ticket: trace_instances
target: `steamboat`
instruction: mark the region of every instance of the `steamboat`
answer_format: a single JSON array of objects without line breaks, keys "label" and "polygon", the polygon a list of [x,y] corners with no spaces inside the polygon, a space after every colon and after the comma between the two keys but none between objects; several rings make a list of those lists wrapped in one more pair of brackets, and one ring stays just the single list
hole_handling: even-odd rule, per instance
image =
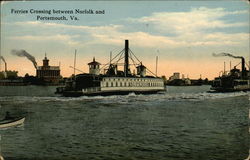
[{"label": "steamboat", "polygon": [[[125,39],[125,48],[118,54],[114,58],[110,58],[110,62],[105,65],[101,68],[100,65],[102,65],[93,58],[92,62],[88,63],[89,67],[89,73],[78,74],[70,78],[66,83],[64,87],[59,87],[56,92],[63,95],[68,97],[85,96],[90,96],[103,95],[101,96],[110,95],[123,95],[131,93],[140,94],[152,94],[166,91],[163,78],[158,77],[155,75],[148,69],[144,66],[129,48],[129,41]],[[135,73],[131,73],[130,66],[132,65],[135,67],[137,72]],[[119,70],[118,66],[123,66],[123,70]],[[149,72],[155,76],[145,75]],[[124,60],[124,63],[118,63],[122,60]],[[103,68],[103,74],[99,73]],[[130,59],[134,64],[129,63]]]},{"label": "steamboat", "polygon": [[225,70],[223,75],[215,78],[212,82],[212,86],[211,89],[212,91],[221,92],[225,92],[244,91],[249,91],[250,89],[250,74],[249,70],[246,69],[245,65],[245,61],[244,57],[236,56],[234,56],[230,54],[226,54],[226,56],[231,56],[229,57],[237,58],[241,59],[241,70],[236,68],[236,66],[234,66],[233,70],[232,68],[228,74],[225,73]]}]

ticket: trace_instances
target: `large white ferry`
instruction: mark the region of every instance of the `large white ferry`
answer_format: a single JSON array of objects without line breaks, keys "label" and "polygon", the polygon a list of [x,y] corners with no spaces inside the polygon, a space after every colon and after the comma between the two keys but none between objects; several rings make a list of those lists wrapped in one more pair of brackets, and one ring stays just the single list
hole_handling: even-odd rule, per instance
[{"label": "large white ferry", "polygon": [[[109,66],[105,69],[105,65],[101,68],[100,66],[101,64],[95,60],[95,57],[92,62],[88,63],[89,67],[89,73],[78,74],[67,81],[65,87],[57,88],[57,93],[61,93],[64,96],[80,96],[87,95],[85,96],[102,95],[113,95],[128,94],[132,92],[136,94],[151,94],[161,92],[166,90],[163,78],[155,76],[149,76],[145,74],[148,72],[153,73],[148,70],[138,59],[129,48],[129,41],[125,39],[125,48],[117,55],[112,59],[110,61],[106,66]],[[135,66],[137,73],[131,73],[130,68],[131,65]],[[123,65],[123,71],[117,69],[119,65]],[[119,63],[120,59],[124,59],[124,63]],[[130,59],[134,64],[129,64]],[[102,75],[101,72],[102,69],[105,71]],[[139,61],[136,63],[135,61]]]}]

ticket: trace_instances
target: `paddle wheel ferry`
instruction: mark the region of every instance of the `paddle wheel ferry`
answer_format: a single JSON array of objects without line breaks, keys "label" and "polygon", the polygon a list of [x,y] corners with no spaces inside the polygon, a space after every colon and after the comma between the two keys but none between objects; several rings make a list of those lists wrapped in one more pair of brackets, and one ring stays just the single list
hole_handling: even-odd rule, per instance
[{"label": "paddle wheel ferry", "polygon": [[[151,94],[161,92],[166,90],[163,78],[158,77],[155,75],[142,64],[129,48],[129,41],[125,39],[125,48],[108,63],[101,68],[100,65],[102,65],[93,58],[92,62],[88,63],[89,67],[89,73],[85,73],[76,75],[70,78],[66,83],[65,87],[61,87],[57,89],[56,93],[60,93],[64,96],[78,96],[113,95],[120,95],[132,93],[139,94]],[[131,65],[134,65],[138,73],[131,73],[130,68]],[[122,65],[125,70],[118,70],[118,65]],[[149,72],[155,76],[149,76],[145,74]],[[117,63],[122,59],[124,59],[124,63]],[[134,64],[128,64],[130,59]],[[100,74],[102,69],[104,69],[104,74]],[[105,70],[105,66],[109,66],[106,68]]]}]

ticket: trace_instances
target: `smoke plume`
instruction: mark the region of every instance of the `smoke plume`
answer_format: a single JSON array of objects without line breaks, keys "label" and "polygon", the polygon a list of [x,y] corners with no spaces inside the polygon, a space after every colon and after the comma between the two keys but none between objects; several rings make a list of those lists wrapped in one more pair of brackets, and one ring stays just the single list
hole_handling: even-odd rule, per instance
[{"label": "smoke plume", "polygon": [[6,62],[3,56],[0,56],[0,60],[1,58],[3,62],[6,63]]},{"label": "smoke plume", "polygon": [[31,61],[36,69],[37,69],[37,63],[34,56],[30,55],[29,53],[24,50],[11,50],[11,54],[21,57],[25,57]]},{"label": "smoke plume", "polygon": [[223,53],[219,53],[217,54],[213,53],[213,57],[214,56],[216,57],[227,56],[235,58],[244,58],[241,56],[235,56],[229,53],[227,53],[221,52]]}]

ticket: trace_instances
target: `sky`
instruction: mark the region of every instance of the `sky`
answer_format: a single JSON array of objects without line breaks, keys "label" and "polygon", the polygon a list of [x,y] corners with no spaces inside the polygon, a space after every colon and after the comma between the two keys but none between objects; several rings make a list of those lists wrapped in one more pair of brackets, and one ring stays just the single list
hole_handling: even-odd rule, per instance
[{"label": "sky", "polygon": [[[102,64],[106,64],[110,58],[110,52],[114,55],[118,54],[124,47],[124,40],[128,39],[130,48],[133,52],[147,68],[153,72],[156,70],[156,56],[158,56],[158,64],[157,75],[169,77],[175,72],[179,72],[187,77],[195,79],[202,77],[203,78],[214,79],[223,69],[225,61],[226,65],[226,71],[230,69],[230,61],[233,66],[239,64],[240,60],[227,57],[215,57],[211,54],[224,52],[239,56],[244,56],[249,62],[249,3],[245,1],[233,1],[67,1],[10,1],[1,3],[1,54],[5,59],[8,65],[8,70],[17,70],[20,77],[26,74],[35,75],[35,69],[30,61],[23,57],[19,57],[11,54],[11,49],[19,50],[23,49],[35,57],[38,65],[42,65],[42,60],[46,54],[49,60],[51,66],[57,66],[60,62],[61,74],[66,77],[71,75],[74,70],[68,66],[73,66],[75,49],[77,50],[76,63],[76,68],[84,72],[88,72],[88,63],[92,61],[93,57]],[[60,10],[62,11],[69,10],[74,12],[71,14],[66,14],[30,13],[35,10]],[[83,14],[75,13],[76,9],[83,10],[104,11],[104,14]],[[59,17],[64,16],[69,20],[45,20],[37,19],[37,16],[44,17]],[[1,70],[5,69],[2,61],[0,62]],[[77,17],[78,20],[71,20],[70,16]],[[25,12],[26,9],[28,13],[17,13],[18,11]]]}]

